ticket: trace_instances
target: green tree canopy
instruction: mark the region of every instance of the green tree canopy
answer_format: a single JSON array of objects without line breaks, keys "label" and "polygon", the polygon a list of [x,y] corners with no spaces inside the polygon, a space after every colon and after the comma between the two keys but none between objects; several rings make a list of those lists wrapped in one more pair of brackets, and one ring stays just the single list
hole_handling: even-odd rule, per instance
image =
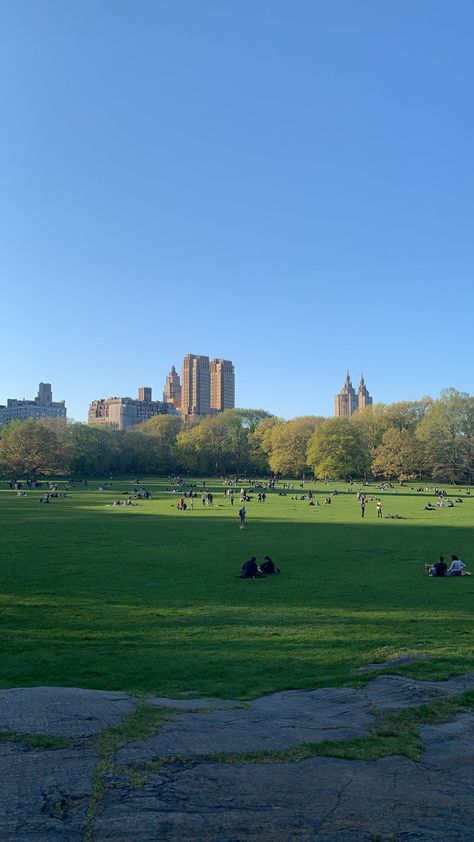
[{"label": "green tree canopy", "polygon": [[57,431],[41,423],[32,420],[14,422],[4,429],[0,444],[0,462],[4,472],[17,476],[30,476],[35,477],[38,473],[47,474],[63,474],[69,470],[70,458],[70,451],[65,445]]},{"label": "green tree canopy", "polygon": [[409,429],[398,429],[392,426],[384,434],[382,442],[372,463],[372,470],[375,475],[381,475],[388,479],[396,478],[402,481],[416,477],[420,472],[422,465],[422,454],[420,446],[413,431]]},{"label": "green tree canopy", "polygon": [[270,467],[273,472],[287,476],[302,476],[307,470],[307,453],[308,443],[313,433],[318,426],[324,423],[325,419],[318,416],[303,416],[275,425],[272,430],[270,438],[271,448],[269,459]]},{"label": "green tree canopy", "polygon": [[327,420],[313,432],[308,444],[307,462],[318,478],[346,478],[365,475],[368,469],[370,459],[366,443],[359,427],[349,418],[340,417]]}]

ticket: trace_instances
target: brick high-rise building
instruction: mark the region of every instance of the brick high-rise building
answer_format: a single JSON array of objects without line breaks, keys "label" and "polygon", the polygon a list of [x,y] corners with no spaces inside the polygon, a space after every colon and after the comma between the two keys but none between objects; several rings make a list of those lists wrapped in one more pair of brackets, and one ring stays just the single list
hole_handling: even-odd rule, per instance
[{"label": "brick high-rise building", "polygon": [[163,392],[163,399],[165,402],[172,403],[178,410],[181,406],[181,386],[180,377],[173,365],[171,370],[167,376],[165,386]]},{"label": "brick high-rise building", "polygon": [[234,367],[231,361],[222,359],[212,359],[210,362],[210,393],[211,391],[210,404],[212,410],[221,411],[235,407],[235,372]]},{"label": "brick high-rise building", "polygon": [[64,401],[54,402],[52,399],[52,393],[51,384],[41,382],[39,385],[38,396],[32,400],[7,399],[7,406],[0,406],[0,423],[7,424],[19,420],[26,420],[30,419],[37,420],[44,418],[54,418],[59,417],[66,418],[66,407]]},{"label": "brick high-rise building", "polygon": [[183,360],[181,379],[181,412],[183,416],[196,415],[206,415],[210,413],[210,370],[209,357],[205,356],[190,354],[186,354]]},{"label": "brick high-rise building", "polygon": [[342,390],[335,397],[335,417],[348,417],[352,415],[358,410],[372,404],[373,400],[367,389],[363,376],[361,378],[357,393],[355,391],[351,382],[349,372],[347,372],[346,378]]}]

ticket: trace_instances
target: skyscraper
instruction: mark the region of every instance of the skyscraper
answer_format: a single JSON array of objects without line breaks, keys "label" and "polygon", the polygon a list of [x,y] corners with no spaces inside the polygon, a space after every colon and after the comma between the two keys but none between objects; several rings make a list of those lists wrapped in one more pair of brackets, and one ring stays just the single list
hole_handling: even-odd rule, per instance
[{"label": "skyscraper", "polygon": [[362,374],[359,386],[357,395],[358,399],[358,409],[362,409],[368,406],[373,404],[373,400],[368,391]]},{"label": "skyscraper", "polygon": [[235,374],[234,367],[231,361],[218,358],[210,360],[210,404],[212,410],[221,411],[235,407]]},{"label": "skyscraper", "polygon": [[210,368],[209,357],[205,356],[190,354],[186,354],[183,360],[181,379],[181,412],[184,416],[193,415],[205,415],[210,413]]},{"label": "skyscraper", "polygon": [[335,397],[335,417],[348,417],[358,410],[372,404],[373,400],[367,389],[363,376],[361,378],[357,393],[355,391],[351,382],[349,372],[347,372],[346,378],[342,390]]},{"label": "skyscraper", "polygon": [[181,388],[180,377],[176,371],[174,364],[171,370],[167,376],[165,386],[163,392],[163,400],[166,402],[172,403],[178,410],[181,405]]}]

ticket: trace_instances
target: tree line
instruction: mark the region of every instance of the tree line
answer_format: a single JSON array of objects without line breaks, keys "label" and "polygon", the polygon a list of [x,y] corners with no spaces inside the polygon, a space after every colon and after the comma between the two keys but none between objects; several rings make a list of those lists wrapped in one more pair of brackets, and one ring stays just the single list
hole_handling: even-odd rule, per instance
[{"label": "tree line", "polygon": [[474,397],[448,388],[436,401],[431,398],[370,406],[345,419],[306,416],[285,420],[258,409],[232,409],[211,417],[197,418],[185,425],[178,416],[156,416],[130,430],[122,431],[107,427],[66,422],[62,419],[16,422],[0,430],[0,471],[5,476],[65,475],[78,478],[94,476],[121,475],[271,475],[341,479],[379,477],[389,480],[434,479],[456,482],[472,482],[474,473]]}]

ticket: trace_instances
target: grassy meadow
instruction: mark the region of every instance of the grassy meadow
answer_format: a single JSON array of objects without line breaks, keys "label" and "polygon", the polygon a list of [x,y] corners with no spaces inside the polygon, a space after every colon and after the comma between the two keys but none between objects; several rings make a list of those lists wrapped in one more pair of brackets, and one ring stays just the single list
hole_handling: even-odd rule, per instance
[{"label": "grassy meadow", "polygon": [[[239,493],[232,508],[219,481],[207,480],[206,489],[214,492],[214,508],[203,507],[199,496],[192,511],[179,512],[168,480],[143,480],[154,498],[130,508],[110,506],[112,500],[133,489],[133,482],[115,480],[111,489],[99,492],[100,481],[72,485],[67,498],[40,505],[45,486],[20,498],[2,482],[0,493],[1,563],[0,606],[0,686],[62,685],[177,696],[184,694],[246,699],[277,689],[326,686],[366,680],[355,671],[359,666],[399,655],[421,654],[429,657],[391,670],[419,677],[439,677],[474,670],[474,636],[473,611],[474,577],[431,579],[424,573],[424,563],[456,552],[474,573],[473,540],[474,500],[459,489],[448,488],[449,499],[462,495],[464,503],[430,512],[424,510],[427,501],[438,502],[433,492],[416,493],[416,485],[381,492],[375,487],[364,489],[370,499],[362,521],[353,486],[349,494],[346,484],[307,483],[303,491],[297,482],[283,497],[268,491],[265,505],[258,503],[255,492],[247,505],[247,528],[239,530]],[[260,562],[267,553],[273,558],[283,574],[259,580],[238,580],[241,563],[254,554]],[[319,507],[291,497],[313,488]],[[375,499],[381,496],[384,518],[376,520]],[[330,490],[339,489],[330,506],[322,503]]]}]

